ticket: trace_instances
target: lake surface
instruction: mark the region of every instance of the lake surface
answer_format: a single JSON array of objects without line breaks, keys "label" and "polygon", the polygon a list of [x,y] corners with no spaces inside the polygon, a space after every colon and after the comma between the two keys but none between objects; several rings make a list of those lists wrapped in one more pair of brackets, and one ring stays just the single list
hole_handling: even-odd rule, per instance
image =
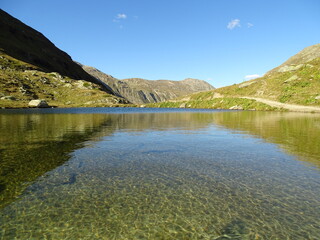
[{"label": "lake surface", "polygon": [[82,109],[0,110],[0,239],[218,239],[320,239],[320,115],[315,114],[267,112],[187,110],[170,109],[97,108]]}]

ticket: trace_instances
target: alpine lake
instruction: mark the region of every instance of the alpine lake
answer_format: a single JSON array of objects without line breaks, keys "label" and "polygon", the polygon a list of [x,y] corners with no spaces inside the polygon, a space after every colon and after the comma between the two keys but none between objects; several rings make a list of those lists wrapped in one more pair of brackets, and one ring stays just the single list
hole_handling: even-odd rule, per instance
[{"label": "alpine lake", "polygon": [[320,239],[320,115],[308,113],[172,109],[124,108],[72,108],[66,109],[38,109],[0,110],[0,239],[116,239],[196,239],[213,240],[268,239],[291,240]]}]

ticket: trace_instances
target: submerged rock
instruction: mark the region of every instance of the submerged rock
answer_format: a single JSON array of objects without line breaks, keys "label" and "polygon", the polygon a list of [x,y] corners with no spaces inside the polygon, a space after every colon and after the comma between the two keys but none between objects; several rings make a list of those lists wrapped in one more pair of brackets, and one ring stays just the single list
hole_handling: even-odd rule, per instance
[{"label": "submerged rock", "polygon": [[29,107],[42,108],[47,108],[49,107],[48,103],[44,100],[37,99],[35,100],[31,100],[28,104]]}]

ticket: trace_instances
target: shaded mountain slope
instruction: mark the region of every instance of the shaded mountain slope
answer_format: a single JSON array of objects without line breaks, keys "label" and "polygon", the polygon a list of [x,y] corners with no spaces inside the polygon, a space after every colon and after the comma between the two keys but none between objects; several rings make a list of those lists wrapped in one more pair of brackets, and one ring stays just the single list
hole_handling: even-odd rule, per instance
[{"label": "shaded mountain slope", "polygon": [[84,71],[79,65],[74,62],[68,54],[59,49],[41,33],[23,23],[17,19],[0,9],[0,50],[6,54],[16,59],[33,65],[45,72],[57,72],[62,75],[78,80],[84,80],[101,85],[106,91],[111,92],[111,90],[103,83],[99,81]]},{"label": "shaded mountain slope", "polygon": [[83,69],[93,76],[100,80],[104,82],[116,93],[122,96],[132,103],[140,104],[166,101],[172,99],[193,93],[197,92],[206,91],[214,89],[210,84],[202,80],[194,79],[186,79],[181,81],[159,80],[147,80],[139,78],[124,79],[120,80],[115,78],[100,71],[92,67],[88,66],[81,65]]},{"label": "shaded mountain slope", "polygon": [[72,107],[121,106],[128,102],[124,99],[105,92],[99,85],[82,80],[75,80],[65,76],[63,76],[56,72],[46,73],[37,67],[11,57],[0,51],[0,107],[13,108],[28,107],[28,102],[33,99],[43,99],[47,101],[50,106],[67,107]]}]

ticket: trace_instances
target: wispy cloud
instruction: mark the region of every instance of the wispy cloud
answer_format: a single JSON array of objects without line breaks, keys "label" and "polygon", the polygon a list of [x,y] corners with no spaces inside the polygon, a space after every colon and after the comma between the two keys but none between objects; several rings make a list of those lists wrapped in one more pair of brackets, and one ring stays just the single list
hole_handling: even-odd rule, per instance
[{"label": "wispy cloud", "polygon": [[117,23],[120,29],[123,29],[124,27],[122,24],[123,20],[127,19],[127,15],[123,13],[120,13],[116,15],[113,20],[114,23]]},{"label": "wispy cloud", "polygon": [[252,23],[247,23],[247,27],[250,28],[254,26]]},{"label": "wispy cloud", "polygon": [[232,30],[237,27],[241,27],[240,22],[240,20],[238,19],[234,19],[230,21],[227,26],[228,29]]},{"label": "wispy cloud", "polygon": [[254,79],[260,77],[260,75],[258,74],[250,74],[252,75],[247,75],[243,78],[246,80],[249,80]]},{"label": "wispy cloud", "polygon": [[117,14],[116,19],[126,19],[127,17],[127,15],[123,13],[119,13],[121,14]]}]

